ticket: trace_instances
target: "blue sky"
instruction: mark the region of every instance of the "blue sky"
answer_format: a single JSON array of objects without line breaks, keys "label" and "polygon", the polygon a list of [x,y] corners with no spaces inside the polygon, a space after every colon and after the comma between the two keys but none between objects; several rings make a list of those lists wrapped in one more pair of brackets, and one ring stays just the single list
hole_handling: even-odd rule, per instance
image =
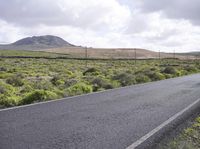
[{"label": "blue sky", "polygon": [[173,52],[174,50],[178,52],[195,51],[200,51],[199,41],[200,41],[200,0],[127,0],[72,0],[0,0],[0,43],[10,43],[27,36],[44,35],[48,34],[60,36],[73,44],[94,47],[98,47],[111,48],[115,47],[132,48],[144,48],[156,51],[160,50],[161,51]]}]

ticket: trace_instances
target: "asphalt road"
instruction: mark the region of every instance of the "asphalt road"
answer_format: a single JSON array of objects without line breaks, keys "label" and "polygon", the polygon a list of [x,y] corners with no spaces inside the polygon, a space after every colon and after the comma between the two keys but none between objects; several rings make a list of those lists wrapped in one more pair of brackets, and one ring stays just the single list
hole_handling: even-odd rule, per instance
[{"label": "asphalt road", "polygon": [[56,101],[13,109],[0,111],[0,149],[124,149],[175,114],[199,98],[200,98],[200,74],[198,74],[189,76],[140,85],[133,86],[109,91],[70,98]]}]

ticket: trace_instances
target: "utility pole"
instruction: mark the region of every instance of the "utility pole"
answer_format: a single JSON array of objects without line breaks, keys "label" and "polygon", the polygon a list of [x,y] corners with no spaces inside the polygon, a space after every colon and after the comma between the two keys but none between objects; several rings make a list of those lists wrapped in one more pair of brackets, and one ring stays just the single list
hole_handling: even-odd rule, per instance
[{"label": "utility pole", "polygon": [[159,49],[158,55],[158,59],[160,66],[161,64],[161,54]]},{"label": "utility pole", "polygon": [[136,76],[136,62],[137,56],[136,49],[134,49],[134,59],[135,63],[134,68],[134,73]]},{"label": "utility pole", "polygon": [[196,63],[198,59],[198,57],[199,56],[195,55],[195,59]]},{"label": "utility pole", "polygon": [[136,63],[137,57],[137,53],[135,48],[135,65]]},{"label": "utility pole", "polygon": [[174,51],[174,60],[175,58],[175,49]]},{"label": "utility pole", "polygon": [[85,50],[85,59],[86,63],[85,64],[87,69],[88,63],[87,61],[88,57],[88,49],[86,45]]}]

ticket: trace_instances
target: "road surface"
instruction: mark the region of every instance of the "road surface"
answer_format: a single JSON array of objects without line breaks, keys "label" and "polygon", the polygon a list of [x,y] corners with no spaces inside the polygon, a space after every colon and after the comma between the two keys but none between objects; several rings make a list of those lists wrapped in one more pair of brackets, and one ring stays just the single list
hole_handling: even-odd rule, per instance
[{"label": "road surface", "polygon": [[0,149],[124,149],[155,128],[164,122],[172,116],[200,98],[200,74],[188,76],[139,85],[122,88],[99,93],[92,94],[63,99],[58,101],[39,104],[0,111]]}]

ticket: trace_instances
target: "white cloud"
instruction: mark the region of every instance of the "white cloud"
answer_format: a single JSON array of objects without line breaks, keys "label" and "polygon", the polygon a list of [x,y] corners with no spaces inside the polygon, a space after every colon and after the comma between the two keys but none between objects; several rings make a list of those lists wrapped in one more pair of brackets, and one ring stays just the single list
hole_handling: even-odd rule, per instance
[{"label": "white cloud", "polygon": [[155,12],[162,11],[164,15],[170,18],[180,19],[184,19],[190,21],[191,23],[200,25],[200,15],[199,17],[200,9],[200,1],[198,0],[165,0],[155,1],[145,0],[141,0],[140,6],[142,11],[147,12]]},{"label": "white cloud", "polygon": [[[72,43],[78,45],[97,47],[121,47],[132,48],[130,47],[145,48],[157,51],[159,50],[173,52],[174,49],[179,52],[200,50],[198,42],[200,39],[200,28],[198,25],[194,26],[191,20],[180,17],[175,18],[165,17],[166,15],[165,8],[162,3],[150,6],[150,3],[147,2],[144,8],[144,4],[145,0],[135,3],[129,0],[103,0],[99,1],[89,0],[75,0],[71,1],[67,0],[56,0],[58,1],[50,0],[8,0],[6,1],[0,0],[0,7],[1,11],[0,16],[0,42],[13,42],[18,39],[27,36],[51,34],[59,36]],[[143,11],[145,8],[149,11]],[[174,0],[177,2],[180,0]]]},{"label": "white cloud", "polygon": [[[103,0],[99,1],[89,0],[75,0],[71,1],[67,0],[28,0],[30,1],[24,0],[12,0],[12,2],[8,1],[1,1],[0,10],[4,13],[0,13],[0,17],[6,21],[15,24],[23,26],[30,26],[42,24],[52,26],[64,25],[73,26],[81,28],[87,28],[99,30],[103,29],[104,31],[121,29],[125,24],[128,20],[130,16],[129,8],[125,6],[121,5],[115,0]],[[12,10],[7,8],[12,7]]]},{"label": "white cloud", "polygon": [[0,43],[8,43],[14,41],[15,41],[23,37],[23,34],[19,28],[2,20],[0,20]]}]

